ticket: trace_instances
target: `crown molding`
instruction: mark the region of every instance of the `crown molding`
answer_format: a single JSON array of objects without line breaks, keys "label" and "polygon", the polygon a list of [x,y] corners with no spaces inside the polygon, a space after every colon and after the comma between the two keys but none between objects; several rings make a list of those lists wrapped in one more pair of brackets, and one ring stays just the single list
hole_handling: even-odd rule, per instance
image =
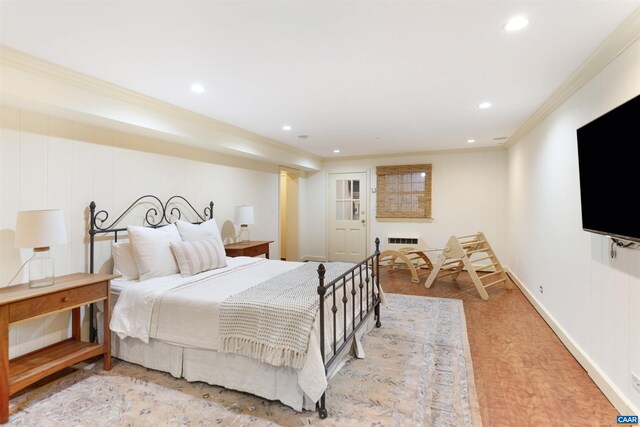
[{"label": "crown molding", "polygon": [[[156,128],[147,130],[165,132],[165,138],[181,144],[192,145],[215,151],[222,151],[244,157],[250,157],[274,164],[288,164],[293,167],[314,170],[320,169],[321,157],[237,127],[162,101],[80,73],[0,44],[0,65],[2,69],[0,76],[0,102],[5,105],[23,107],[31,104],[42,113],[49,109],[52,115],[64,115],[67,119],[77,113],[76,117],[101,116],[100,108],[84,108],[79,101],[74,106],[59,97],[55,99],[38,94],[27,85],[21,83],[33,81],[42,87],[52,88],[51,92],[64,93],[70,91],[85,103],[94,107],[104,100],[108,100],[112,105],[119,105],[123,107],[122,111],[133,110],[140,116],[147,116],[140,122],[156,123]],[[131,126],[124,117],[106,116],[99,117],[108,121],[120,121]],[[171,134],[170,129],[178,129],[175,135]],[[21,84],[11,84],[15,81]],[[160,125],[164,121],[167,125]]]},{"label": "crown molding", "polygon": [[640,37],[640,6],[630,15],[623,22],[619,27],[604,40],[601,44],[567,80],[521,125],[505,143],[507,148],[515,144],[539,124],[550,114],[615,59]]},{"label": "crown molding", "polygon": [[399,157],[410,157],[436,155],[457,154],[463,154],[485,152],[506,151],[505,143],[497,146],[463,148],[444,149],[414,152],[394,152],[368,155],[337,157],[323,157],[323,164],[332,162],[365,160],[372,159]]}]

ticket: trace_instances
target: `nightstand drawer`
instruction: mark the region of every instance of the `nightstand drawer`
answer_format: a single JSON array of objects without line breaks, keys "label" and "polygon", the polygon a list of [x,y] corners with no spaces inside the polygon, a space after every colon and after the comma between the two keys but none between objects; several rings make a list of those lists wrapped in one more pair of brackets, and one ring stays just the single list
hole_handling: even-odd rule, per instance
[{"label": "nightstand drawer", "polygon": [[264,255],[269,259],[269,245],[273,241],[251,241],[247,242],[229,244],[225,245],[226,255],[230,257],[244,256],[253,257]]},{"label": "nightstand drawer", "polygon": [[264,254],[267,251],[265,247],[267,245],[261,245],[259,246],[249,247],[244,250],[244,255],[246,256],[253,257]]},{"label": "nightstand drawer", "polygon": [[101,282],[81,287],[62,291],[25,300],[15,302],[9,305],[9,323],[14,323],[23,320],[81,305],[87,304],[89,302],[107,298],[108,282]]}]

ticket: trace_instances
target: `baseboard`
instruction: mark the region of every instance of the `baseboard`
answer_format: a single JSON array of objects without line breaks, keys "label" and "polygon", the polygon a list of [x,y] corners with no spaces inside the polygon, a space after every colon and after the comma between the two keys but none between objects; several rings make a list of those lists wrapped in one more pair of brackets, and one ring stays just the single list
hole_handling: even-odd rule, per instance
[{"label": "baseboard", "polygon": [[309,261],[318,262],[327,262],[326,257],[320,256],[304,256],[300,258],[300,261],[305,262]]},{"label": "baseboard", "polygon": [[582,366],[595,383],[619,412],[624,415],[631,415],[640,414],[638,410],[589,356],[570,336],[551,314],[547,311],[536,297],[523,284],[520,280],[509,268],[505,266],[505,271],[547,323],[565,346]]}]

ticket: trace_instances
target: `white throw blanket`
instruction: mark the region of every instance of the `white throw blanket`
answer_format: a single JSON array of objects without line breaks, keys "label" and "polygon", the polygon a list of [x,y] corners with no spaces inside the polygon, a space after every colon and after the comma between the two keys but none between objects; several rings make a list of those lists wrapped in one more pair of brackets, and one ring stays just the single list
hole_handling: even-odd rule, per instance
[{"label": "white throw blanket", "polygon": [[[220,351],[242,355],[276,366],[287,366],[300,370],[304,364],[309,344],[309,338],[319,307],[317,263],[307,263],[297,268],[279,275],[228,298],[222,303],[220,314],[219,345]],[[329,283],[354,265],[350,263],[326,263],[325,283]]]}]

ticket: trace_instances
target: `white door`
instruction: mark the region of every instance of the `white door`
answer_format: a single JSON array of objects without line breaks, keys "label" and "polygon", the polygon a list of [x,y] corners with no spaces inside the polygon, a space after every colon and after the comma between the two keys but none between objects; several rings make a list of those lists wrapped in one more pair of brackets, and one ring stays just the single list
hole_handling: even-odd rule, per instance
[{"label": "white door", "polygon": [[367,209],[366,172],[358,172],[360,173],[330,174],[330,245],[329,261],[339,261],[358,262],[367,257],[367,219],[365,215]]}]

